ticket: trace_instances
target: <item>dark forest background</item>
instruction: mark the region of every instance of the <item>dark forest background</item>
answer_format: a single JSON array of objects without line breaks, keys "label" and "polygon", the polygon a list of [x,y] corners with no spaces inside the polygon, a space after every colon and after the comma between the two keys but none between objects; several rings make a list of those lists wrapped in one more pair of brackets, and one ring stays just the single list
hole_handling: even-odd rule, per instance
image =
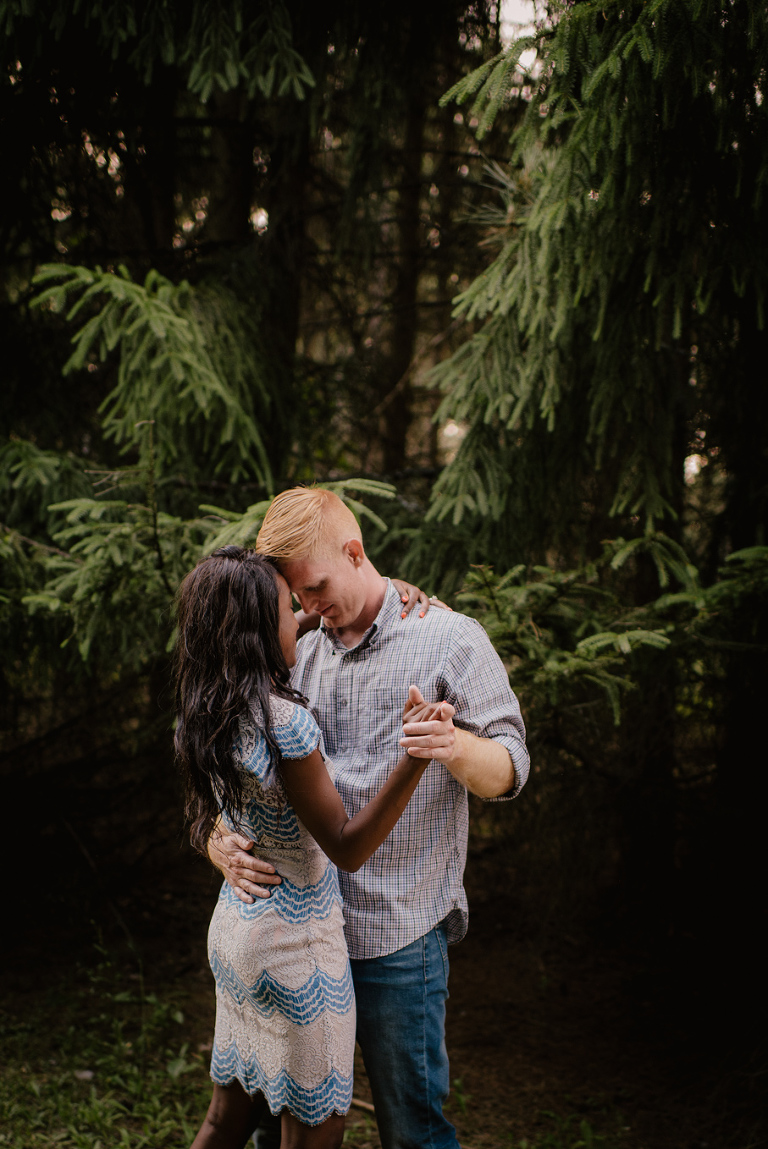
[{"label": "dark forest background", "polygon": [[513,811],[477,807],[475,848],[519,935],[556,946],[564,935],[598,950],[633,954],[688,1032],[702,1033],[743,1087],[719,1144],[757,1145],[762,1030],[761,874],[768,593],[768,340],[764,323],[768,285],[768,43],[764,6],[754,0],[551,0],[523,32],[504,26],[498,3],[446,0],[370,5],[193,0],[1,0],[0,5],[0,350],[0,652],[6,913],[25,963],[40,923],[37,894],[52,887],[45,926],[71,939],[114,928],[138,948],[166,912],[148,894],[155,873],[204,874],[186,850],[171,749],[173,703],[169,680],[173,593],[183,573],[214,544],[253,540],[270,496],[298,482],[332,484],[362,518],[369,551],[381,572],[407,577],[482,620],[507,666],[527,720],[534,774]]}]

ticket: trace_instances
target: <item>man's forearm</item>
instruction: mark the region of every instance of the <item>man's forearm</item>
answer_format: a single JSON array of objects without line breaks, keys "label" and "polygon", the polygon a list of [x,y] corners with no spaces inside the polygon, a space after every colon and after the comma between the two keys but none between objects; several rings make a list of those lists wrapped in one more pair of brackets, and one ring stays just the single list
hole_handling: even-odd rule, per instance
[{"label": "man's forearm", "polygon": [[460,728],[456,728],[454,752],[446,766],[453,776],[472,793],[482,798],[496,798],[513,789],[516,780],[515,769],[508,750],[504,745],[489,738],[480,738]]}]

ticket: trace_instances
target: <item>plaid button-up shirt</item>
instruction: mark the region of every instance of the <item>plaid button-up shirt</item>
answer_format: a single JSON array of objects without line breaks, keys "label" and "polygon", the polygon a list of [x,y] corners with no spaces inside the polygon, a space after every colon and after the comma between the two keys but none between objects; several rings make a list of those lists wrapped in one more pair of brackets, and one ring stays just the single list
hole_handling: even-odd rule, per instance
[{"label": "plaid button-up shirt", "polygon": [[[418,685],[427,701],[447,700],[456,708],[455,725],[481,737],[493,738],[508,749],[516,771],[515,788],[502,798],[514,798],[527,780],[529,763],[520,709],[504,668],[479,622],[462,615],[434,608],[421,620],[415,611],[402,620],[402,605],[396,590],[389,583],[381,611],[358,645],[349,649],[323,628],[302,637],[291,681],[315,706],[327,755],[335,765],[335,782],[350,817],[376,793],[401,756],[402,712],[410,683]],[[339,873],[350,956],[357,959],[383,956],[410,944],[447,917],[448,941],[459,941],[467,930],[468,908],[463,882],[468,836],[468,794],[441,762],[431,761],[403,816],[386,840],[356,874]]]}]

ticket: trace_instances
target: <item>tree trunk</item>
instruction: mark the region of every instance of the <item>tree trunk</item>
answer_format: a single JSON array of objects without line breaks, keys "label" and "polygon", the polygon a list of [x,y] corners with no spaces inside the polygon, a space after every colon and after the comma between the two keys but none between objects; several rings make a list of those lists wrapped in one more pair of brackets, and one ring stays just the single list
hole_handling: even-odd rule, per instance
[{"label": "tree trunk", "polygon": [[217,92],[211,98],[210,174],[209,179],[211,191],[204,236],[205,241],[211,244],[229,246],[241,246],[248,243],[253,234],[250,224],[251,202],[253,191],[253,170],[251,133],[245,119],[245,96],[239,91]]},{"label": "tree trunk", "polygon": [[396,283],[390,301],[392,319],[388,368],[380,378],[380,396],[386,400],[379,419],[379,434],[383,473],[393,473],[404,468],[406,457],[406,438],[412,412],[413,390],[411,379],[405,377],[415,353],[418,324],[417,300],[421,258],[419,245],[422,153],[425,124],[425,109],[423,89],[416,78],[409,103],[400,169],[402,183],[398,197],[397,220],[398,245]]},{"label": "tree trunk", "polygon": [[178,80],[175,68],[158,67],[153,80],[150,105],[148,100],[141,121],[141,143],[145,153],[126,173],[126,191],[136,199],[143,224],[145,248],[154,267],[169,272],[175,226],[175,211],[177,139],[177,127],[175,113]]}]

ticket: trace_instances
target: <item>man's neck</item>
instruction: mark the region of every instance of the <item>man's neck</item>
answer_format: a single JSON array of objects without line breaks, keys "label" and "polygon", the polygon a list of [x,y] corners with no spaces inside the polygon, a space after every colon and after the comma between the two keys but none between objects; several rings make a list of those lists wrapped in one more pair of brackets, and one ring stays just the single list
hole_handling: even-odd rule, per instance
[{"label": "man's neck", "polygon": [[370,570],[366,570],[366,577],[369,587],[364,607],[357,619],[345,626],[333,629],[334,636],[348,648],[352,648],[358,644],[376,619],[382,607],[388,586],[387,580],[377,572],[369,560],[365,558],[365,563]]}]

